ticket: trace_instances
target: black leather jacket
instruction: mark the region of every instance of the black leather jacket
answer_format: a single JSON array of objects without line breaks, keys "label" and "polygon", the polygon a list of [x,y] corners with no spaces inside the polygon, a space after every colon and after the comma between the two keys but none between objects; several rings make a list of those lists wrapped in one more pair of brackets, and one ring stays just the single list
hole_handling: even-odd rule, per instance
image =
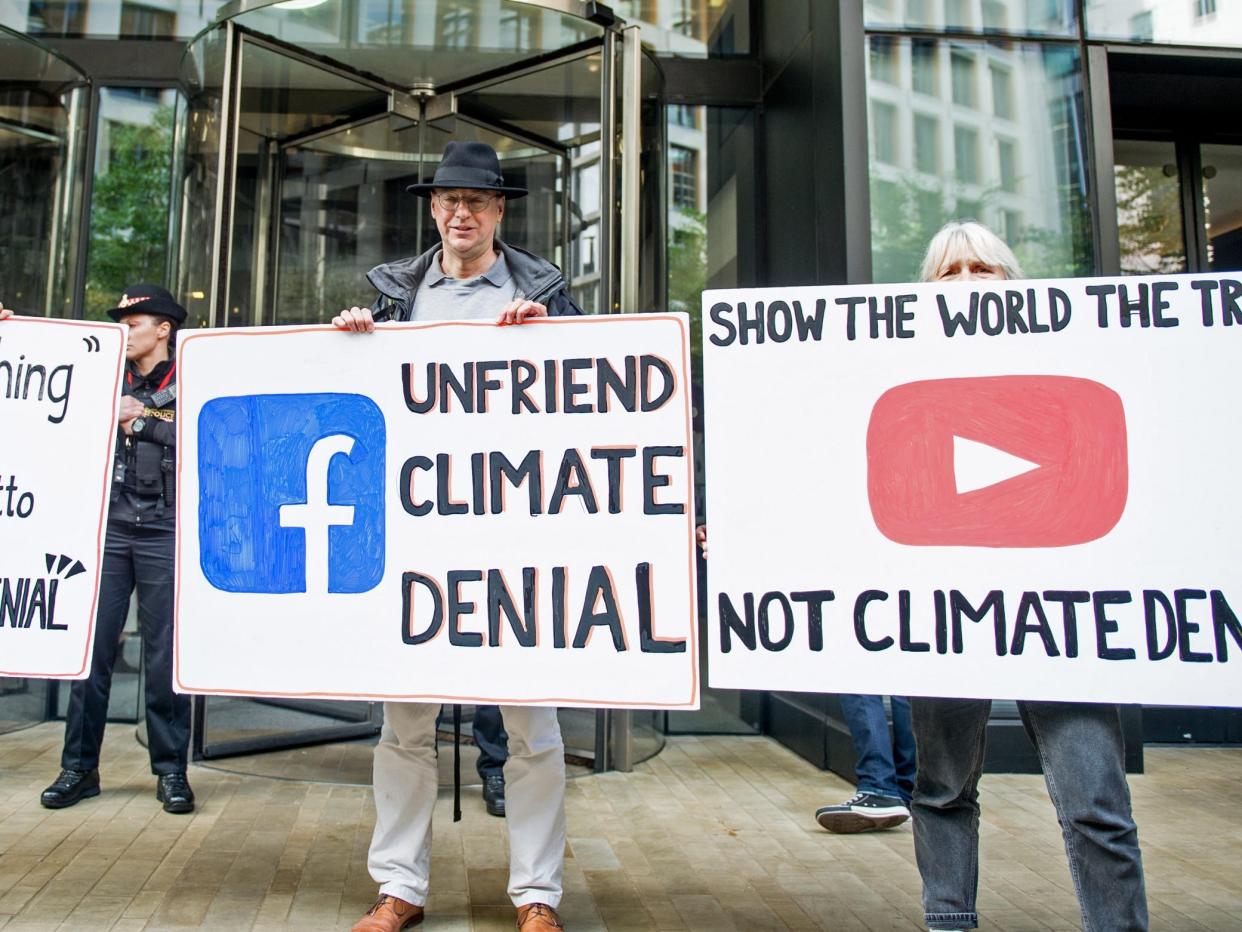
[{"label": "black leather jacket", "polygon": [[137,398],[146,408],[141,429],[129,437],[118,427],[109,520],[136,526],[148,526],[171,530],[175,524],[175,464],[176,442],[175,405],[176,377],[174,359],[158,364],[145,376],[140,374],[132,363],[127,363],[123,394]]}]

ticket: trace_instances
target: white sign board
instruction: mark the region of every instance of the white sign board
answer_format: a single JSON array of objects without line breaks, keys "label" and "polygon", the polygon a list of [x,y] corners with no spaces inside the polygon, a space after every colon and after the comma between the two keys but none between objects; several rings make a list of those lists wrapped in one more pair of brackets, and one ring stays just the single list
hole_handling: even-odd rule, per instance
[{"label": "white sign board", "polygon": [[126,339],[124,327],[117,324],[16,317],[0,322],[0,676],[79,679],[88,676],[99,587]]},{"label": "white sign board", "polygon": [[346,334],[323,326],[190,333],[180,341],[178,557],[175,684],[194,693],[546,705],[697,708],[698,696],[687,316],[669,315],[544,320],[507,328],[479,321],[384,325],[373,335]]},{"label": "white sign board", "polygon": [[1242,706],[1242,501],[1236,472],[1242,455],[1237,404],[1242,325],[1242,283],[1209,275],[1172,277],[795,288],[709,292],[704,295],[706,475],[709,507],[710,686],[884,694]]}]

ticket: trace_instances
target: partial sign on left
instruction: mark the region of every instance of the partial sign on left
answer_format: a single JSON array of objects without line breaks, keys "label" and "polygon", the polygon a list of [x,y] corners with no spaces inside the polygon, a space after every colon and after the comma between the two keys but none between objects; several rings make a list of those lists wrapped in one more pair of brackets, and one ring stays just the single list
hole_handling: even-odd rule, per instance
[{"label": "partial sign on left", "polygon": [[0,501],[0,676],[77,679],[87,676],[94,631],[126,340],[123,325],[16,317],[0,323]]}]

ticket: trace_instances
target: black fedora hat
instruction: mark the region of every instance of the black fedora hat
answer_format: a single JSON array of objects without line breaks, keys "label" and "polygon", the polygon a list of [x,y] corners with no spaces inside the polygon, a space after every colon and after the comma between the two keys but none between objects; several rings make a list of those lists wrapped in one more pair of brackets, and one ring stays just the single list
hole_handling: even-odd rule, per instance
[{"label": "black fedora hat", "polygon": [[424,197],[430,197],[436,188],[453,189],[463,188],[497,192],[512,198],[521,198],[529,192],[523,188],[505,185],[496,150],[486,143],[453,141],[448,144],[431,181],[408,186],[406,191]]},{"label": "black fedora hat", "polygon": [[137,313],[165,317],[180,325],[187,319],[187,312],[166,289],[154,284],[141,283],[127,286],[116,307],[108,310],[107,315],[119,323],[125,315]]}]

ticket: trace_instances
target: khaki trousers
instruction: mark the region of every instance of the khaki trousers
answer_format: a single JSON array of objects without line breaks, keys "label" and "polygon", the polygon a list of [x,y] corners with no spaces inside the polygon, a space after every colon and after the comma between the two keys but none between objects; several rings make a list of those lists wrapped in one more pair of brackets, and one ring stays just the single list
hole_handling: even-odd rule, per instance
[{"label": "khaki trousers", "polygon": [[[439,704],[385,702],[385,720],[374,756],[373,784],[377,818],[368,858],[368,870],[382,892],[417,905],[425,905],[428,894],[433,810],[438,791],[435,733]],[[564,750],[555,708],[513,706],[501,708],[509,742],[509,758],[504,767],[506,786],[506,816],[510,853],[509,895],[515,906],[544,903],[556,908],[561,899],[566,826],[564,808],[565,783]]]}]

